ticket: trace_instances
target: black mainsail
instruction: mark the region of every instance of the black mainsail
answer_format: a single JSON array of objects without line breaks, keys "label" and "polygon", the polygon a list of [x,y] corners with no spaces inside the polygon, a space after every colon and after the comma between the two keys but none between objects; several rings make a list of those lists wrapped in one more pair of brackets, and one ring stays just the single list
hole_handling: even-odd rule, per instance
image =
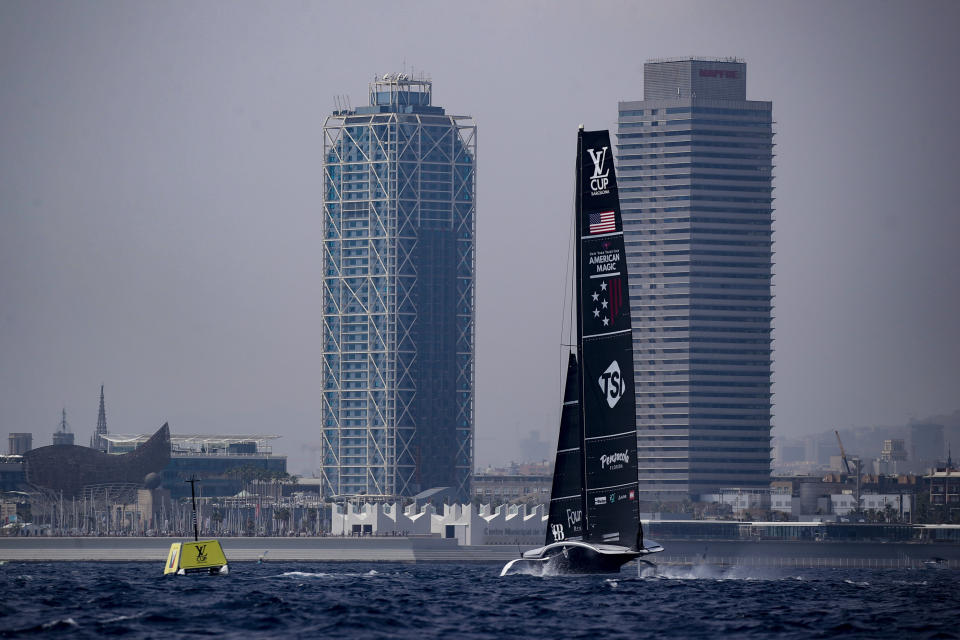
[{"label": "black mainsail", "polygon": [[575,288],[577,336],[575,350],[569,355],[545,546],[526,551],[503,567],[500,576],[526,572],[581,573],[614,572],[633,559],[650,564],[644,557],[664,550],[658,543],[644,539],[639,518],[636,419],[632,339],[625,245],[616,179],[608,130],[587,132],[581,127],[578,136],[575,226]]},{"label": "black mainsail", "polygon": [[581,539],[583,535],[583,491],[582,434],[580,421],[579,396],[579,370],[575,355],[570,353],[568,363],[555,464],[545,545],[567,539]]},{"label": "black mainsail", "polygon": [[641,549],[642,541],[637,495],[638,484],[636,419],[631,322],[623,228],[609,131],[581,131],[578,136],[576,218],[576,292],[578,327],[577,342],[580,369],[579,414],[582,436],[582,459],[584,471],[584,540]]}]

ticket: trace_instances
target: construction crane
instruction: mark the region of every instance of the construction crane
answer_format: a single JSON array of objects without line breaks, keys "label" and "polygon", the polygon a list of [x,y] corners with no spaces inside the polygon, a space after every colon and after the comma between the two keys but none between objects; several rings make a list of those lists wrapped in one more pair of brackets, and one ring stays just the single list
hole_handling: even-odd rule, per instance
[{"label": "construction crane", "polygon": [[848,474],[851,473],[849,464],[838,430],[835,430],[835,434],[838,441],[839,446],[841,454],[841,458],[845,468]]},{"label": "construction crane", "polygon": [[849,478],[851,473],[850,460],[854,463],[856,470],[855,495],[855,508],[854,513],[859,516],[861,509],[861,461],[859,457],[852,457],[849,461],[845,451],[838,430],[834,430],[837,439],[841,454],[841,458]]}]

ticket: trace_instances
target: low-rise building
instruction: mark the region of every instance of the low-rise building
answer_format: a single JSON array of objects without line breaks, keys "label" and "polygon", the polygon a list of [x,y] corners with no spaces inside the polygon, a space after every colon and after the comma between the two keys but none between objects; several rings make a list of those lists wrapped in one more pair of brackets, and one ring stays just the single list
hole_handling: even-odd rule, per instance
[{"label": "low-rise building", "polygon": [[16,433],[8,433],[8,453],[11,455],[21,455],[32,449],[32,433],[22,432]]},{"label": "low-rise building", "polygon": [[[912,495],[908,493],[890,494],[875,494],[868,493],[860,495],[860,511],[864,513],[873,511],[888,515],[900,520],[909,520],[912,509]],[[847,516],[857,510],[857,503],[855,494],[849,490],[839,494],[831,494],[830,499],[832,513],[841,516]]]},{"label": "low-rise building", "polygon": [[791,515],[801,515],[800,502],[800,497],[794,496],[790,483],[781,483],[776,481],[771,483],[770,498],[770,510]]},{"label": "low-rise building", "polygon": [[507,469],[489,469],[474,474],[471,484],[471,495],[480,501],[495,504],[523,502],[549,502],[552,487],[553,471],[550,465],[545,463],[535,464],[515,464]]},{"label": "low-rise building", "polygon": [[8,455],[4,456],[0,456],[0,491],[6,492],[19,490],[22,489],[25,481],[25,469],[24,460],[21,455]]},{"label": "low-rise building", "polygon": [[[190,497],[190,485],[184,481],[194,477],[201,481],[199,487],[203,495],[209,497],[233,496],[244,489],[245,484],[253,480],[279,478],[287,476],[287,456],[272,454],[272,441],[280,437],[276,435],[256,434],[170,434],[170,461],[160,473],[162,486],[170,490],[172,499]],[[145,435],[106,434],[101,437],[107,442],[109,453],[117,454],[135,450],[146,439]]]},{"label": "low-rise building", "polygon": [[960,511],[960,471],[950,466],[935,468],[935,471],[924,478],[929,487],[930,502],[933,507],[944,507],[950,510],[956,509]]},{"label": "low-rise building", "polygon": [[719,490],[715,493],[703,494],[699,497],[702,502],[724,504],[729,505],[732,509],[735,516],[739,517],[751,511],[765,511],[771,509],[771,489],[741,488],[725,488]]},{"label": "low-rise building", "polygon": [[371,503],[357,504],[347,502],[333,507],[331,532],[335,535],[371,535],[382,536],[431,535],[455,539],[462,545],[509,544],[543,544],[545,540],[547,517],[544,505],[500,505],[446,504],[441,514],[429,503],[418,510],[413,504],[403,508],[398,504]]},{"label": "low-rise building", "polygon": [[0,502],[0,524],[5,524],[17,521],[17,502],[4,500]]}]

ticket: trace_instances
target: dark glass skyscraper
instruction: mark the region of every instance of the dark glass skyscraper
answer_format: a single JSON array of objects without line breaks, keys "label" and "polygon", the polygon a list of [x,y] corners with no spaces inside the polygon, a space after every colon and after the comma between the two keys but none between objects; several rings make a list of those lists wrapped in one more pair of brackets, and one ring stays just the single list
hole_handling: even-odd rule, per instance
[{"label": "dark glass skyscraper", "polygon": [[768,488],[770,465],[772,333],[772,102],[746,100],[746,64],[738,59],[685,59],[647,62],[644,67],[644,101],[619,102],[617,165],[631,284],[641,497],[651,501],[675,501],[725,488]]},{"label": "dark glass skyscraper", "polygon": [[334,111],[324,124],[323,328],[322,475],[327,496],[365,495],[373,500],[410,496],[430,487],[450,487],[463,500],[469,499],[469,481],[473,464],[475,223],[476,129],[470,117],[447,115],[442,107],[432,106],[432,82],[390,73],[370,83],[368,106]]}]

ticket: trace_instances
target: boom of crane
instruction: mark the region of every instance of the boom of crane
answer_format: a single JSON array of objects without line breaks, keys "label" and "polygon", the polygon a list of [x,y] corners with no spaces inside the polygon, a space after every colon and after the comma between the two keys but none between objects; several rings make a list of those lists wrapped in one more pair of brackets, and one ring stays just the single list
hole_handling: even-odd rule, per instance
[{"label": "boom of crane", "polygon": [[850,465],[845,452],[843,446],[838,430],[835,430],[835,433],[840,449],[842,461],[846,470],[847,474],[851,473]]}]

